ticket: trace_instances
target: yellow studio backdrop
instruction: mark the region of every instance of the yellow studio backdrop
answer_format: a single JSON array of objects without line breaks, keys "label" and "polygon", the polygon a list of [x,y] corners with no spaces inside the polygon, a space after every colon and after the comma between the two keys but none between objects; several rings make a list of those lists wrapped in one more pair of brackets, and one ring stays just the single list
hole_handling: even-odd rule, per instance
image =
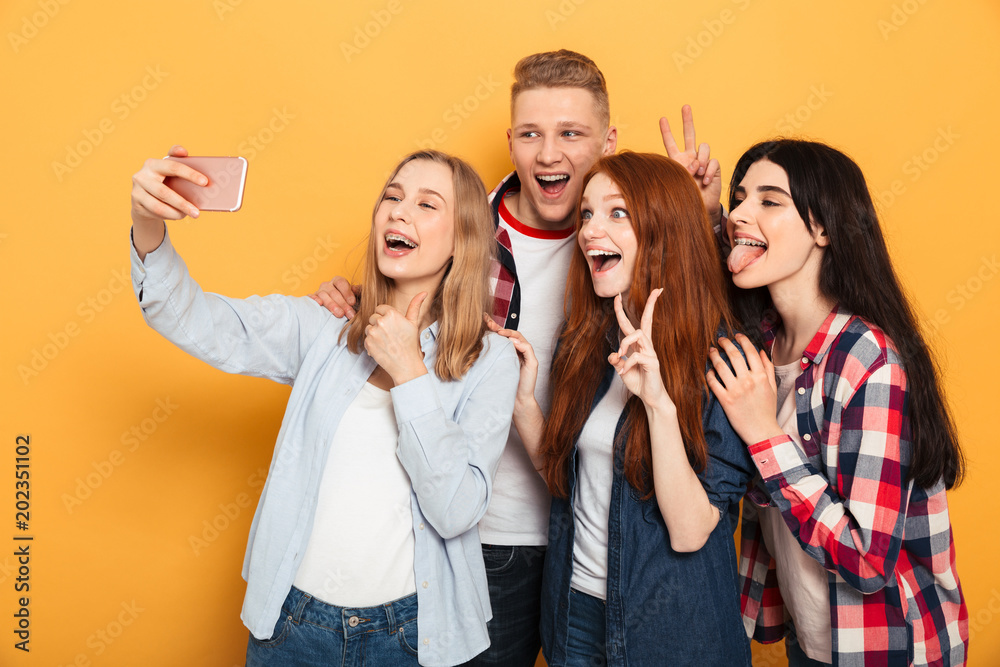
[{"label": "yellow studio backdrop", "polygon": [[[49,0],[15,0],[0,4],[0,87],[3,91],[0,241],[2,335],[0,459],[0,665],[242,665],[247,633],[239,618],[244,586],[240,573],[245,543],[289,390],[261,379],[225,375],[180,352],[144,325],[128,278],[129,180],[146,158],[163,156],[175,142],[200,155],[244,155],[250,164],[243,210],[169,224],[174,242],[205,289],[235,296],[279,292],[306,295],[332,275],[353,275],[379,185],[401,155],[424,145],[470,158],[490,188],[510,169],[505,140],[512,67],[525,54],[565,47],[591,55],[606,74],[621,148],[662,152],[656,119],[665,113],[679,130],[681,104],[692,103],[699,133],[729,174],[737,157],[750,143],[779,133],[821,139],[847,151],[860,163],[878,200],[894,260],[935,348],[970,466],[967,483],[949,496],[959,565],[970,617],[972,666],[1000,665],[1000,576],[995,504],[1000,466],[996,435],[997,357],[1000,233],[994,218],[1000,69],[1000,5],[994,0],[886,0],[824,4],[757,0],[663,1],[539,0],[490,3],[369,0],[347,3],[180,0],[169,3]],[[18,516],[15,473],[30,469],[30,516]],[[755,665],[785,665],[782,648],[754,646]],[[29,653],[14,648],[21,625],[27,626]]]}]

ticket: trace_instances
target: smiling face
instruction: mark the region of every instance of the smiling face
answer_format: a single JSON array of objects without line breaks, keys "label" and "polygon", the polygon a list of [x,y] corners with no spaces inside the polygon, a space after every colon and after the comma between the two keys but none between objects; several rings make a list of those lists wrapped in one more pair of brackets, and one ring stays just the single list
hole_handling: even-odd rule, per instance
[{"label": "smiling face", "polygon": [[375,212],[373,230],[376,241],[378,270],[400,287],[403,282],[433,294],[444,275],[454,254],[455,238],[454,218],[455,214],[455,200],[452,170],[448,165],[423,159],[415,159],[404,164],[386,188],[384,195]]},{"label": "smiling face", "polygon": [[730,213],[727,230],[733,249],[727,262],[736,286],[746,289],[764,286],[773,287],[801,280],[818,281],[820,264],[828,239],[820,226],[814,224],[811,230],[799,214],[792,199],[787,175],[783,168],[765,159],[761,159],[750,166],[735,192],[736,205]]},{"label": "smiling face", "polygon": [[616,143],[616,130],[607,126],[598,113],[593,94],[583,88],[535,88],[520,92],[515,99],[512,111],[512,127],[507,131],[511,159],[521,182],[515,214],[523,224],[542,229],[565,229],[573,224],[572,218],[581,193],[583,177],[602,155],[614,153]]},{"label": "smiling face", "polygon": [[578,243],[587,261],[595,292],[599,297],[608,298],[621,294],[626,295],[632,283],[638,244],[634,228],[619,186],[602,172],[594,175],[588,183],[584,191],[581,204],[581,224],[578,234]]}]

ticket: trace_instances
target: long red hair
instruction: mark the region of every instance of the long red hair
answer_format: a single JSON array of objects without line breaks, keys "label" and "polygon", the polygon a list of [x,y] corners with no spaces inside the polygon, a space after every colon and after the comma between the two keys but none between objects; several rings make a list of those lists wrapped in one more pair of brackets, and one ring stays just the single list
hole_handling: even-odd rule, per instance
[{"label": "long red hair", "polygon": [[[714,234],[696,185],[686,170],[665,156],[626,151],[601,158],[585,177],[584,187],[596,173],[605,173],[621,190],[637,239],[637,254],[630,288],[624,298],[626,312],[641,313],[653,288],[665,288],[654,309],[652,336],[664,384],[674,403],[688,460],[695,471],[703,471],[708,457],[702,423],[702,404],[708,390],[705,378],[709,346],[715,344],[718,329],[732,332],[732,320],[725,294],[722,270]],[[588,264],[582,253],[576,253],[571,261],[566,292],[566,323],[552,367],[552,403],[542,442],[543,474],[552,495],[564,498],[568,496],[567,469],[576,440],[590,414],[597,388],[608,369],[607,354],[617,349],[619,331],[611,301],[595,295]],[[624,472],[627,481],[645,497],[652,496],[652,459],[649,428],[644,406],[639,398],[631,395],[626,405]]]}]

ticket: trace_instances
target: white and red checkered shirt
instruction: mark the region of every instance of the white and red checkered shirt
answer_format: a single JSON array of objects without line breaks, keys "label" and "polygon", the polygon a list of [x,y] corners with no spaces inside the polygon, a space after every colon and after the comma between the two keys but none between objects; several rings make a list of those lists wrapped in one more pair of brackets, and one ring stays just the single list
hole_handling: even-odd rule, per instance
[{"label": "white and red checkered shirt", "polygon": [[[846,666],[882,665],[951,666],[967,664],[968,616],[955,565],[955,554],[944,483],[923,490],[906,481],[912,450],[908,412],[907,376],[895,346],[879,328],[835,307],[807,347],[801,360],[803,372],[794,386],[802,450],[786,434],[748,446],[767,493],[755,486],[744,502],[740,563],[741,605],[747,633],[764,643],[780,640],[786,633],[786,613],[777,583],[774,560],[763,543],[756,507],[771,500],[805,551],[829,572],[833,665]],[[766,332],[768,346],[773,340],[773,328]]]}]

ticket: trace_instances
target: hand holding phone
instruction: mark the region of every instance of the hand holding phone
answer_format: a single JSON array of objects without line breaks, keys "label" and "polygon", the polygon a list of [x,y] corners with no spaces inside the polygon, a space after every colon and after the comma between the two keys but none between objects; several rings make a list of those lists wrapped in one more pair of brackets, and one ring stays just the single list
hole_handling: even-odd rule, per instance
[{"label": "hand holding phone", "polygon": [[202,211],[219,211],[234,212],[241,208],[248,164],[246,158],[240,157],[193,156],[189,157],[168,156],[163,159],[179,162],[186,165],[208,178],[208,184],[204,187],[182,177],[167,176],[162,183]]}]

